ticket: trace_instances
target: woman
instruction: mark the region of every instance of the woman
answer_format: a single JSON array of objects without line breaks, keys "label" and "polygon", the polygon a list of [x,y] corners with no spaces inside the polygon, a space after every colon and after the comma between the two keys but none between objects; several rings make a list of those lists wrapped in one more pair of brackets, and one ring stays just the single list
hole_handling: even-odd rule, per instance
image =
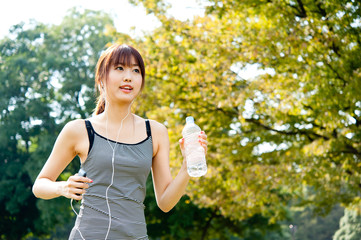
[{"label": "woman", "polygon": [[[131,105],[144,87],[145,72],[143,59],[137,50],[130,46],[114,44],[101,55],[97,64],[95,81],[100,93],[97,107],[93,116],[86,120],[74,120],[67,123],[57,138],[53,150],[35,182],[33,188],[34,195],[39,198],[50,199],[61,196],[82,201],[81,209],[71,232],[69,239],[148,239],[144,214],[145,183],[151,169],[157,204],[162,211],[167,212],[173,208],[184,193],[188,182],[190,178],[186,170],[185,160],[178,174],[173,180],[170,172],[169,163],[169,140],[167,130],[165,126],[153,120],[146,120],[136,115],[131,112]],[[55,181],[58,177],[75,156],[79,156],[81,163],[81,168],[87,172],[87,177],[76,175],[72,176],[66,181]],[[206,134],[202,131],[198,139],[206,151],[207,149]],[[184,157],[184,140],[180,139],[179,143]]]}]

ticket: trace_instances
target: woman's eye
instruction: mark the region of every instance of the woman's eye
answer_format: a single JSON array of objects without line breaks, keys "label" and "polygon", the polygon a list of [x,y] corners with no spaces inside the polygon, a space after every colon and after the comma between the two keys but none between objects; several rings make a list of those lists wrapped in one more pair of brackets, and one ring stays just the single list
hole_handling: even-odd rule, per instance
[{"label": "woman's eye", "polygon": [[140,70],[138,69],[134,69],[134,72],[139,73],[140,73]]},{"label": "woman's eye", "polygon": [[121,66],[119,66],[115,69],[119,70],[123,70],[123,67]]}]

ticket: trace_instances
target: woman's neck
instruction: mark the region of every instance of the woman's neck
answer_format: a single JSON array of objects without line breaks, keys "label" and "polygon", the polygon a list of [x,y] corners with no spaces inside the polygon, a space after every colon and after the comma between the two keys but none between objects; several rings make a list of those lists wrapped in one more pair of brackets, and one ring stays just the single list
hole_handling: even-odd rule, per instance
[{"label": "woman's neck", "polygon": [[108,122],[111,123],[115,124],[119,124],[124,120],[125,123],[127,120],[131,120],[131,118],[133,118],[131,111],[131,104],[117,105],[107,104],[104,111],[104,115]]}]

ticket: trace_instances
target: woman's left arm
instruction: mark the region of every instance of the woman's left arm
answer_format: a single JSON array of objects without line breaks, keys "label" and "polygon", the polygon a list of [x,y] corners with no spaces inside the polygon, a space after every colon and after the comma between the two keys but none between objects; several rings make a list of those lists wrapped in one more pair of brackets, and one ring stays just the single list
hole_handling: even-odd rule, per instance
[{"label": "woman's left arm", "polygon": [[[159,123],[152,121],[155,124],[152,124],[152,131],[155,146],[155,154],[153,158],[152,170],[154,189],[158,206],[162,211],[167,212],[171,210],[178,202],[185,192],[186,187],[189,181],[190,177],[187,172],[186,161],[184,160],[181,168],[177,176],[173,179],[171,175],[169,164],[169,151],[170,147],[168,134],[167,130],[165,126]],[[206,136],[203,131],[199,138],[203,147],[204,147],[207,152],[207,145]],[[182,153],[184,159],[184,140],[182,139],[179,141]]]}]

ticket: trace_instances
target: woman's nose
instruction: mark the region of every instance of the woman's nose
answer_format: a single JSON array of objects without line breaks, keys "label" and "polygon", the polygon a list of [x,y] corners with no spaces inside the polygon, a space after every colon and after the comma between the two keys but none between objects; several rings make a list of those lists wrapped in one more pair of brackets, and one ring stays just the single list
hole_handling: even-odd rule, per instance
[{"label": "woman's nose", "polygon": [[124,76],[123,81],[127,82],[131,82],[132,81],[131,78],[131,71],[127,70],[124,72]]}]

